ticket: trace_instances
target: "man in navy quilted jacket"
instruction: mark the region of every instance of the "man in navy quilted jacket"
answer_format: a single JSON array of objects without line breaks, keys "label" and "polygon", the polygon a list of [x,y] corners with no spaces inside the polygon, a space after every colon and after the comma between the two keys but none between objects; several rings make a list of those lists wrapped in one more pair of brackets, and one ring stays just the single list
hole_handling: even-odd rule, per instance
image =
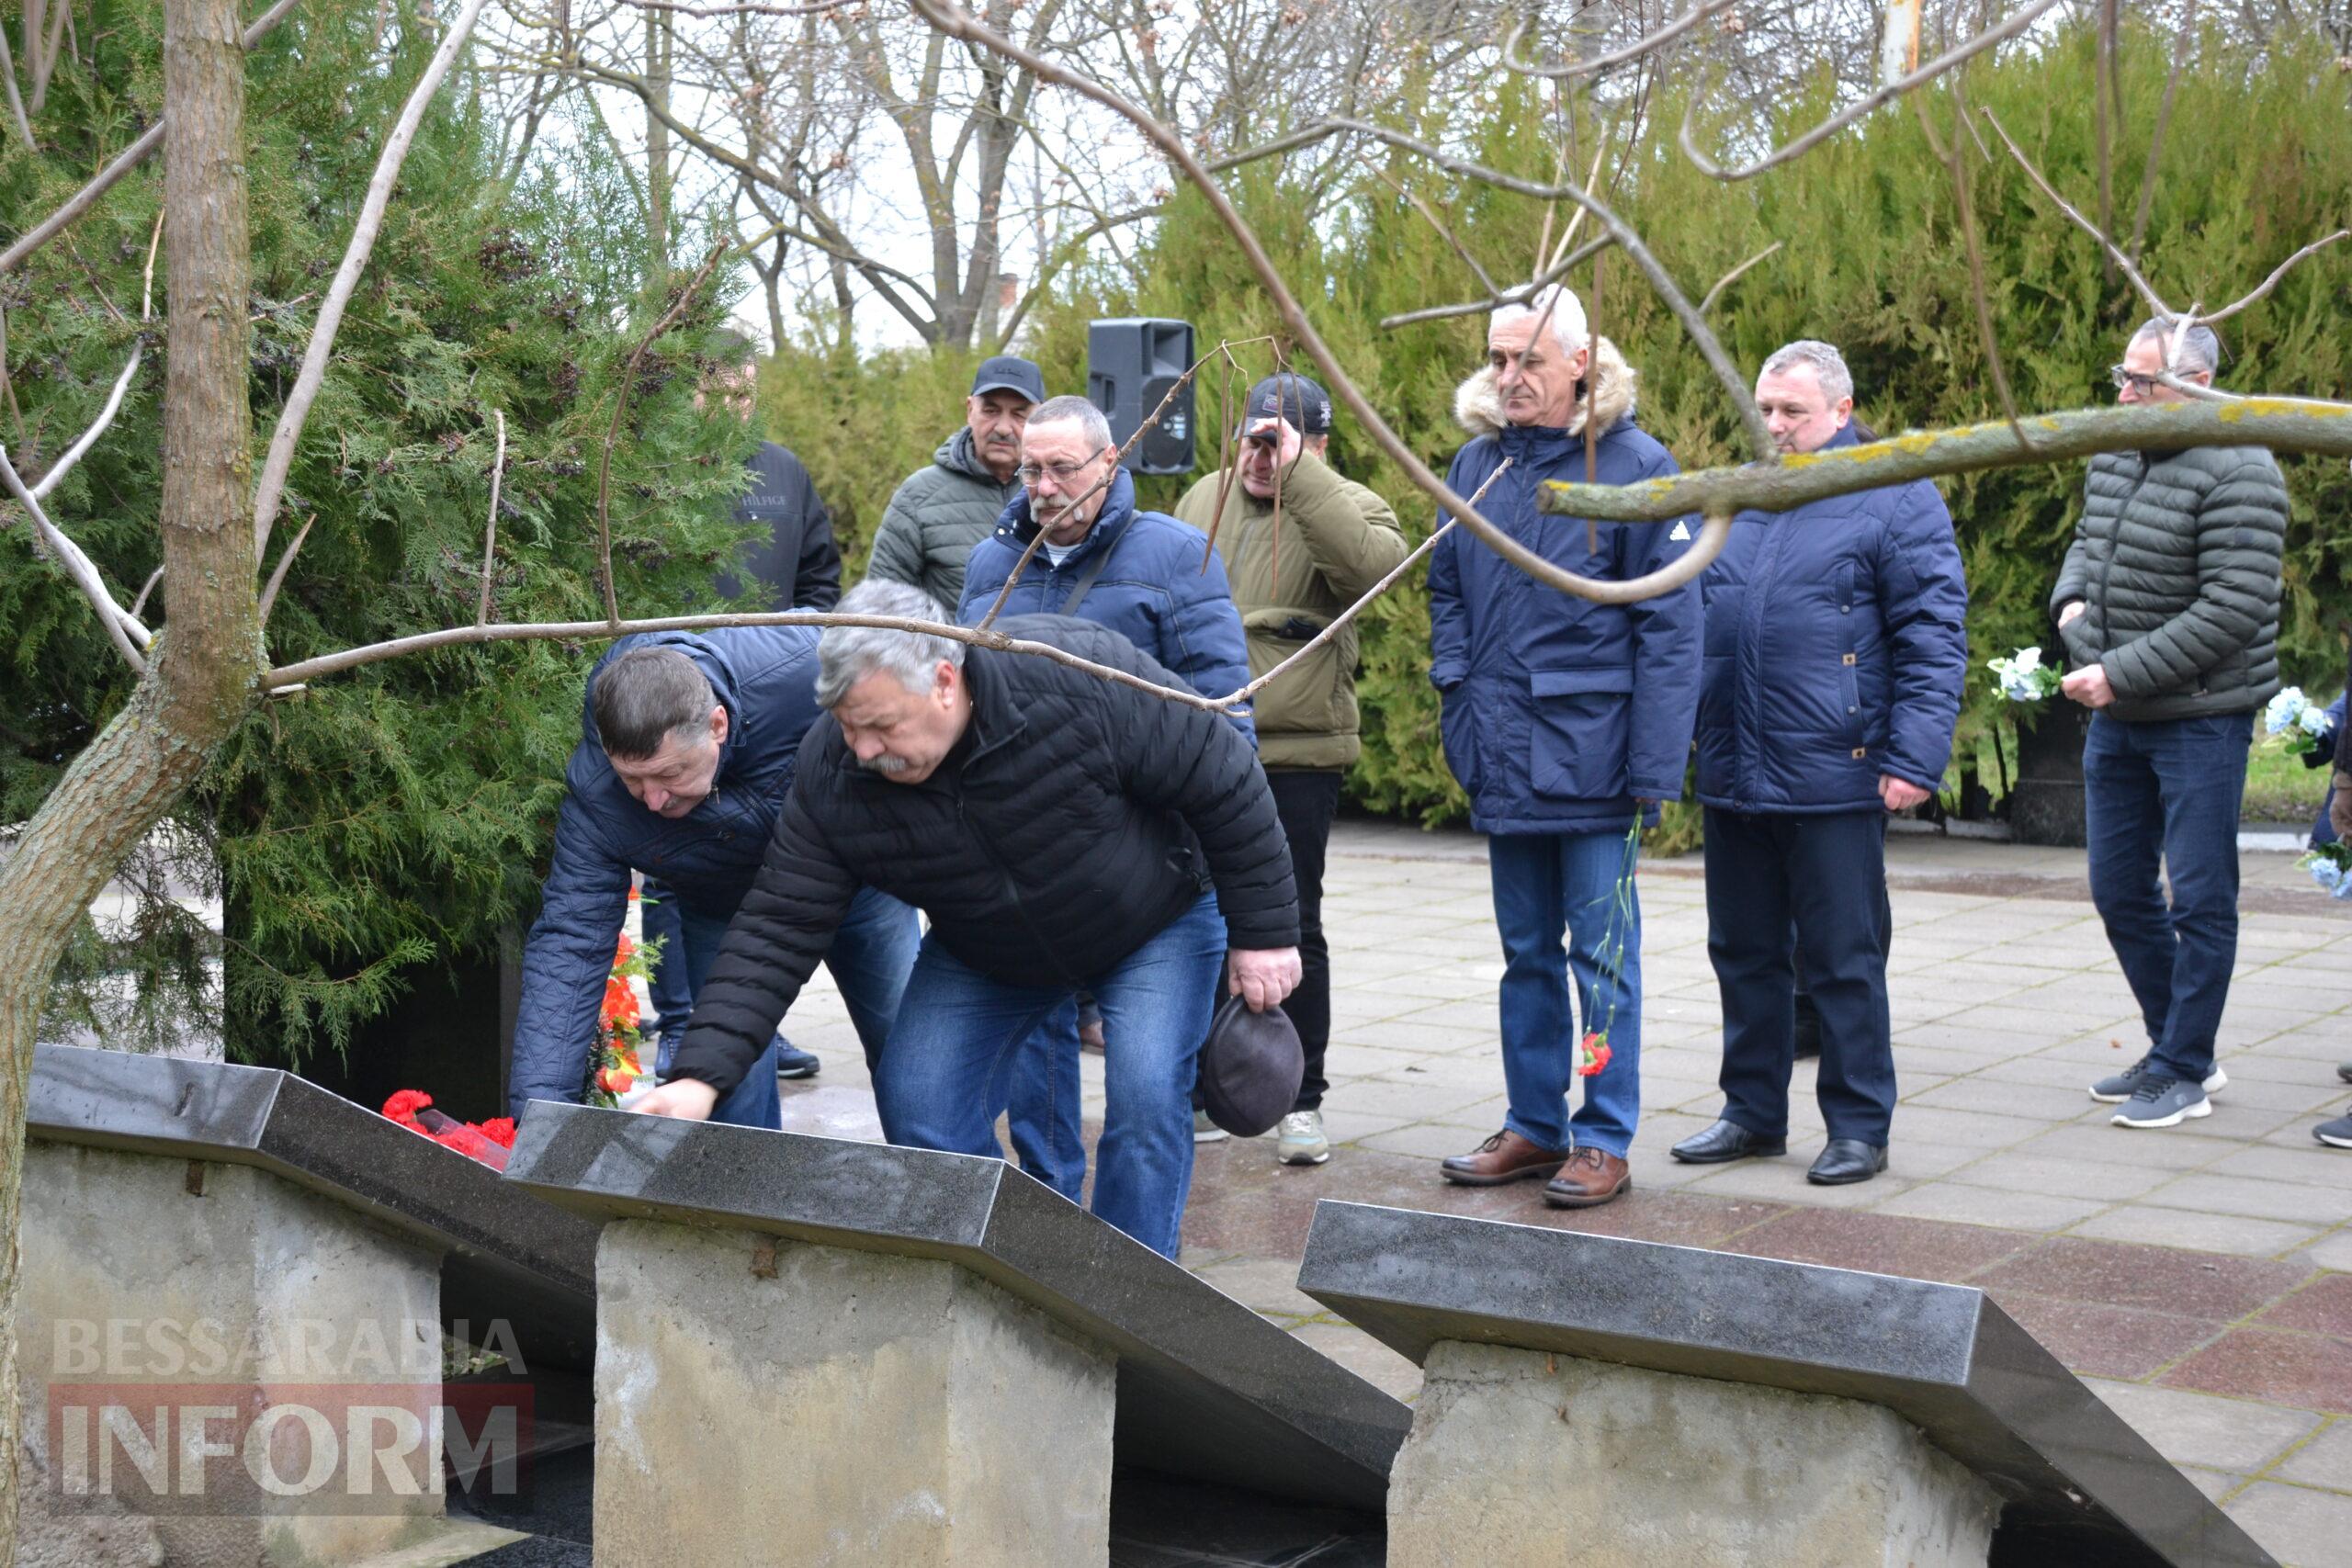
[{"label": "man in navy quilted jacket", "polygon": [[[1794,957],[1799,954],[1822,1027],[1817,1093],[1828,1137],[1807,1179],[1824,1186],[1867,1180],[1885,1168],[1895,1091],[1886,971],[1890,931],[1883,851],[1887,817],[1927,801],[1940,784],[1951,749],[1967,667],[1965,581],[1949,513],[1931,483],[1916,481],[1808,503],[1785,513],[1740,513],[1724,552],[1704,576],[1704,666],[1697,728],[1699,796],[1703,806],[1711,957],[1718,976],[1724,1024],[1722,1119],[1672,1148],[1677,1160],[1702,1164],[1785,1152],[1793,1046]],[[1756,399],[1783,455],[1856,445],[1851,376],[1837,347],[1809,339],[1787,344],[1765,361]]]}]

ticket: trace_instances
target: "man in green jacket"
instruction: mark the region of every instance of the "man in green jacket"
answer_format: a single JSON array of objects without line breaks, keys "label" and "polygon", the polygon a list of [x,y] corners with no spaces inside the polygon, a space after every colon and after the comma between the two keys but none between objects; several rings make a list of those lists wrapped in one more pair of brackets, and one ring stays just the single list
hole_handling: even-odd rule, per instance
[{"label": "man in green jacket", "polygon": [[[1234,601],[1242,616],[1253,681],[1293,656],[1405,558],[1408,549],[1389,506],[1369,489],[1342,478],[1325,461],[1332,422],[1332,403],[1319,385],[1287,373],[1259,382],[1246,400],[1231,483],[1214,473],[1196,483],[1175,508],[1178,518],[1212,535],[1227,562]],[[1304,980],[1284,1004],[1306,1049],[1305,1074],[1294,1110],[1282,1122],[1276,1156],[1284,1165],[1317,1165],[1330,1157],[1320,1112],[1329,1022],[1329,958],[1320,921],[1320,899],[1328,841],[1345,771],[1360,755],[1359,722],[1354,683],[1359,640],[1352,622],[1263,690],[1254,702],[1260,754],[1289,846],[1299,902]]]},{"label": "man in green jacket", "polygon": [[967,423],[939,446],[931,465],[904,479],[888,503],[871,551],[865,576],[920,587],[936,602],[953,609],[961,600],[967,558],[974,545],[991,532],[1006,506],[1023,493],[1014,473],[1021,460],[1022,434],[1033,407],[1045,400],[1041,370],[1026,359],[1001,355],[982,362],[967,401]]},{"label": "man in green jacket", "polygon": [[[2277,649],[2287,494],[2276,459],[2260,446],[2095,455],[2088,466],[2084,507],[2050,604],[2067,656],[2064,694],[2093,710],[2084,757],[2090,892],[2142,1012],[2151,1046],[2132,1067],[2091,1085],[2092,1099],[2119,1106],[2112,1122],[2126,1128],[2165,1128],[2211,1114],[2210,1095],[2226,1085],[2214,1053],[2237,947],[2238,829],[2253,716],[2279,687]],[[2182,401],[2166,379],[2209,385],[2219,356],[2211,330],[2159,319],[2141,326],[2111,376],[2123,403]]]}]

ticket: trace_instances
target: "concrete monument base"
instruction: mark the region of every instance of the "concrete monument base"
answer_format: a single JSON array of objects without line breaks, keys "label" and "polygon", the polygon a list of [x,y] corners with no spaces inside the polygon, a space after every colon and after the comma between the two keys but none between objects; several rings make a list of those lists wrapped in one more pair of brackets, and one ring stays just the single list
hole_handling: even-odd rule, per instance
[{"label": "concrete monument base", "polygon": [[1430,1348],[1413,1428],[1396,1462],[1388,1501],[1390,1561],[1428,1568],[1485,1568],[1495,1562],[1537,1561],[1582,1568],[1655,1568],[1668,1562],[1767,1568],[1984,1568],[1998,1508],[1993,1491],[1890,1409],[1865,1402],[1655,1371],[1540,1351],[1442,1341]]},{"label": "concrete monument base", "polygon": [[178,1568],[258,1568],[262,1564],[351,1562],[416,1540],[444,1512],[435,1414],[442,1388],[437,1257],[329,1200],[251,1167],[32,1141],[26,1149],[19,1335],[23,1407],[39,1492],[26,1497],[22,1540],[29,1561],[79,1550],[86,1562],[167,1562]]},{"label": "concrete monument base", "polygon": [[618,1220],[605,1227],[599,1245],[594,1549],[598,1563],[694,1562],[698,1568],[888,1563],[903,1568],[973,1568],[1015,1562],[1032,1568],[1099,1568],[1107,1560],[1116,1358],[956,1264],[824,1246],[748,1230],[693,1229],[655,1221]]}]

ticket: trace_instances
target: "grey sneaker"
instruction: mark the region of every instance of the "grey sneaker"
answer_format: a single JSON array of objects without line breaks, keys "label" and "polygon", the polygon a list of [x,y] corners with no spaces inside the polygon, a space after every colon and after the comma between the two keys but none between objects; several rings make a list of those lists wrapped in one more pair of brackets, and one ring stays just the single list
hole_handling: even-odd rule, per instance
[{"label": "grey sneaker", "polygon": [[1195,1145],[1227,1140],[1228,1134],[1225,1130],[1216,1125],[1205,1111],[1196,1109],[1193,1112],[1193,1135]]},{"label": "grey sneaker", "polygon": [[2209,1117],[2212,1106],[2201,1088],[2179,1079],[2150,1074],[2142,1076],[2131,1099],[2110,1120],[2118,1126],[2149,1129],[2175,1126],[2185,1120]]},{"label": "grey sneaker", "polygon": [[[2125,1071],[2100,1079],[2090,1087],[2089,1094],[2094,1100],[2103,1103],[2121,1103],[2132,1099],[2141,1083],[2152,1070],[2150,1058],[2144,1055]],[[2204,1080],[2201,1087],[2206,1094],[2212,1095],[2227,1086],[2226,1073],[2217,1064],[2212,1074]]]},{"label": "grey sneaker", "polygon": [[1278,1162],[1286,1165],[1312,1166],[1328,1162],[1331,1152],[1319,1111],[1311,1109],[1288,1113],[1281,1120],[1276,1152]]},{"label": "grey sneaker", "polygon": [[2352,1149],[2352,1111],[2318,1124],[2313,1129],[2313,1137],[2321,1144],[2339,1148]]}]

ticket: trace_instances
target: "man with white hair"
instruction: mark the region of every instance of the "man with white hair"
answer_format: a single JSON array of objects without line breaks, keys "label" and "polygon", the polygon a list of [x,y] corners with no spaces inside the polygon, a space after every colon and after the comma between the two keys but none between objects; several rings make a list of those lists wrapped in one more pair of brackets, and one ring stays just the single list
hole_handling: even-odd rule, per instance
[{"label": "man with white hair", "polygon": [[[1951,750],[1967,669],[1965,581],[1950,515],[1934,485],[1923,480],[1809,502],[1784,513],[1743,512],[1703,581],[1705,660],[1697,728],[1697,791],[1703,807],[1710,953],[1723,999],[1724,1111],[1713,1124],[1672,1148],[1676,1160],[1702,1164],[1786,1153],[1798,957],[1821,1023],[1817,1095],[1828,1137],[1807,1179],[1823,1186],[1868,1180],[1885,1168],[1896,1091],[1886,972],[1891,926],[1883,852],[1888,816],[1926,802],[1939,786]],[[1756,399],[1781,453],[1794,456],[1856,445],[1851,373],[1835,345],[1801,339],[1770,355],[1757,379]]]},{"label": "man with white hair", "polygon": [[[2169,453],[2103,453],[2089,459],[2082,513],[2050,603],[2069,664],[2062,693],[2093,711],[2084,753],[2088,874],[2093,901],[2143,1014],[2150,1048],[2134,1065],[2089,1087],[2092,1099],[2119,1106],[2111,1121],[2129,1129],[2165,1128],[2211,1114],[2209,1095],[2226,1085],[2214,1051],[2238,945],[2238,826],[2254,714],[2280,686],[2277,648],[2288,496],[2276,458],[2261,446],[2207,446]],[[2164,380],[2210,384],[2219,355],[2211,329],[2158,318],[2139,327],[2111,375],[2120,403],[2180,401],[2184,395]]]},{"label": "man with white hair", "polygon": [[[863,885],[919,906],[932,918],[874,1079],[885,1134],[899,1145],[999,1156],[993,1125],[1009,1070],[1040,1023],[1086,988],[1099,998],[1113,1035],[1091,1212],[1165,1256],[1176,1256],[1193,1158],[1190,1102],[1217,977],[1253,1011],[1279,1003],[1299,982],[1296,911],[1287,852],[1271,793],[1249,741],[1221,716],[1035,656],[978,649],[932,634],[833,626],[820,641],[816,698],[828,713],[810,729],[763,865],[725,939],[668,1080],[639,1110],[699,1120],[751,1069]],[[1047,643],[1164,687],[1173,675],[1113,631],[1059,616],[1019,616],[997,623],[1011,636]],[[842,599],[842,612],[937,622],[939,607],[908,585],[868,581]]]},{"label": "man with white hair", "polygon": [[[1634,875],[1640,826],[1656,823],[1658,801],[1680,797],[1699,684],[1700,601],[1696,583],[1627,605],[1603,605],[1554,592],[1457,530],[1438,544],[1429,567],[1433,682],[1442,696],[1442,730],[1447,762],[1468,796],[1474,827],[1487,834],[1493,898],[1506,962],[1498,1002],[1509,1109],[1503,1127],[1472,1152],[1443,1161],[1445,1179],[1472,1186],[1546,1178],[1545,1202],[1566,1208],[1607,1203],[1631,1186],[1627,1156],[1639,1113],[1640,930]],[[1653,525],[1539,514],[1536,499],[1546,481],[1587,479],[1620,486],[1679,472],[1671,454],[1634,423],[1635,374],[1611,342],[1592,339],[1577,297],[1558,288],[1493,313],[1487,365],[1457,391],[1456,414],[1474,437],[1453,458],[1447,483],[1466,497],[1509,462],[1482,503],[1485,514],[1534,552],[1588,578],[1623,581],[1663,569],[1690,547],[1695,518]],[[1572,1118],[1566,1091],[1589,1053],[1579,1037],[1609,1049]]]}]

